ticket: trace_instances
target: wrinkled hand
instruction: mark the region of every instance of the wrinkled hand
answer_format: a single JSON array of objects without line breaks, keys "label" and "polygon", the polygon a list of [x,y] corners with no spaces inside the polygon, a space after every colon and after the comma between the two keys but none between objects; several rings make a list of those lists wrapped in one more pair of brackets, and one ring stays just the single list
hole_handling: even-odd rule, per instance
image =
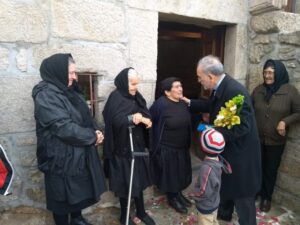
[{"label": "wrinkled hand", "polygon": [[141,113],[136,113],[132,115],[133,117],[133,122],[136,126],[137,125],[142,122],[142,118],[143,118]]},{"label": "wrinkled hand", "polygon": [[102,143],[104,139],[104,136],[102,132],[98,130],[95,131],[96,135],[96,141],[95,145],[98,145]]},{"label": "wrinkled hand", "polygon": [[143,117],[142,119],[142,123],[146,125],[146,128],[151,128],[152,126],[152,122],[149,118]]},{"label": "wrinkled hand", "polygon": [[279,135],[284,136],[286,135],[286,125],[284,121],[280,121],[278,124],[277,129],[277,133],[278,131]]}]

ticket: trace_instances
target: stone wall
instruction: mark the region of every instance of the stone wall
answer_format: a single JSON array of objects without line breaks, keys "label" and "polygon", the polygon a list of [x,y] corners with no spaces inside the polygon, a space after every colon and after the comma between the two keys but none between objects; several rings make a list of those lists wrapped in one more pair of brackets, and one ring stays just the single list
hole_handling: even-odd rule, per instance
[{"label": "stone wall", "polygon": [[[99,87],[97,95],[98,99],[106,99],[107,95],[113,88],[113,79],[118,72],[125,67],[133,65],[140,73],[143,80],[140,90],[149,102],[153,101],[153,96],[156,78],[157,33],[158,21],[158,12],[130,7],[127,2],[119,1],[78,0],[70,1],[51,0],[44,1],[24,0],[8,1],[0,0],[0,97],[0,141],[14,165],[16,173],[12,189],[12,196],[0,196],[0,211],[18,207],[18,212],[22,213],[22,206],[40,208],[45,208],[45,203],[43,175],[37,170],[35,152],[36,147],[35,124],[33,116],[33,104],[31,96],[32,87],[40,80],[39,73],[39,67],[42,60],[52,54],[60,52],[71,52],[78,66],[78,71],[87,71],[96,72],[101,75],[98,80]],[[107,192],[102,197],[101,206],[109,206],[117,202],[111,193]],[[103,103],[99,103],[99,111],[102,111]],[[29,212],[26,207],[24,213]]]},{"label": "stone wall", "polygon": [[[248,81],[248,87],[251,92],[258,84],[262,83],[262,69],[265,62],[269,58],[282,60],[288,70],[290,77],[290,83],[294,85],[300,92],[300,15],[279,11],[275,11],[256,15],[251,18],[249,29],[249,58]],[[300,123],[292,125],[288,137],[288,141],[282,158],[282,162],[280,167],[275,191],[274,195],[274,199],[284,205],[299,211],[300,209],[300,165]]]},{"label": "stone wall", "polygon": [[294,0],[296,1],[295,4],[295,13],[300,14],[300,1]]},{"label": "stone wall", "polygon": [[[78,71],[85,71],[96,72],[101,75],[98,79],[98,89],[97,98],[106,100],[109,92],[114,88],[113,79],[118,72],[125,67],[130,66],[135,67],[142,77],[140,90],[150,105],[153,100],[155,88],[157,51],[157,32],[159,17],[162,13],[170,16],[171,21],[176,15],[186,17],[186,24],[192,21],[203,25],[208,24],[230,24],[226,35],[225,66],[228,72],[240,80],[245,81],[247,69],[247,38],[248,0],[233,0],[230,5],[222,0],[210,0],[200,1],[178,0],[169,1],[165,0],[88,0],[84,1],[80,0],[65,1],[61,0],[45,0],[41,1],[31,0],[0,0],[0,112],[0,143],[4,146],[16,169],[16,175],[12,190],[14,194],[4,197],[0,195],[0,211],[16,208],[15,212],[21,212],[22,206],[26,206],[24,213],[31,211],[27,207],[45,208],[43,177],[36,167],[35,151],[36,147],[35,126],[33,115],[33,104],[31,96],[32,87],[39,81],[39,67],[42,60],[52,54],[60,52],[71,52],[77,64]],[[102,195],[101,206],[108,206],[116,203],[116,199],[109,192]],[[99,103],[98,111],[102,111],[105,101]],[[99,122],[103,119],[98,117]]]}]

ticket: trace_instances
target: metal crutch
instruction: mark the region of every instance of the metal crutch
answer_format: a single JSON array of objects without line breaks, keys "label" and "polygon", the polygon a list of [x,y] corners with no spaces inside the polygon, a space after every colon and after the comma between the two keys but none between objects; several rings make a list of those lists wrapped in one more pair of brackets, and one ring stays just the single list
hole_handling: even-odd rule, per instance
[{"label": "metal crutch", "polygon": [[134,169],[135,157],[142,157],[149,156],[149,153],[145,152],[134,152],[133,140],[132,135],[132,130],[134,127],[134,125],[129,125],[128,129],[129,129],[130,144],[131,150],[131,172],[130,177],[129,190],[128,195],[127,210],[126,221],[126,225],[128,225],[129,221],[130,207],[131,200],[132,186],[133,177]]}]

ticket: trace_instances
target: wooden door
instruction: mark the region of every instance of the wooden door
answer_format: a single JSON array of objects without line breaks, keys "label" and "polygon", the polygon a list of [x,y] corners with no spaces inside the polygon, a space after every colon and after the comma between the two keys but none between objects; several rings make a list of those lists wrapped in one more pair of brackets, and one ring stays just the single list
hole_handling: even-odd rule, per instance
[{"label": "wooden door", "polygon": [[[225,26],[220,26],[209,29],[199,27],[192,25],[187,25],[176,23],[164,22],[160,22],[159,27],[158,49],[157,72],[156,97],[157,99],[160,95],[160,81],[168,77],[174,76],[180,78],[183,84],[184,96],[194,99],[197,98],[205,98],[211,95],[209,91],[205,91],[197,81],[196,70],[197,63],[201,57],[211,54],[218,56],[223,62],[224,52]],[[209,116],[200,113],[192,115],[192,123],[194,131],[192,135],[192,143],[191,147],[200,158],[204,157],[199,145],[199,133],[195,130],[199,123],[204,121],[204,116]]]},{"label": "wooden door", "polygon": [[159,95],[160,91],[160,82],[165,78],[172,76],[178,77],[182,80],[184,91],[184,95],[190,98],[197,98],[200,96],[204,96],[209,95],[209,93],[202,91],[200,85],[197,81],[196,72],[196,66],[199,59],[206,55],[212,54],[218,56],[223,61],[224,50],[225,28],[223,25],[212,29],[201,28],[193,25],[188,25],[176,23],[164,22],[160,22],[159,27],[158,49],[157,72],[156,99]]}]

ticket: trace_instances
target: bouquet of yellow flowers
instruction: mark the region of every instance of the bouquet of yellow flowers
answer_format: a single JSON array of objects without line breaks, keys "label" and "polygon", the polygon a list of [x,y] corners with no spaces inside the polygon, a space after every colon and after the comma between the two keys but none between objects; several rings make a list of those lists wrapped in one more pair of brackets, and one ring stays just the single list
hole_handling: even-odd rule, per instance
[{"label": "bouquet of yellow flowers", "polygon": [[221,109],[218,114],[215,120],[214,121],[214,126],[217,127],[226,127],[229,129],[230,129],[235,125],[241,124],[240,123],[240,118],[239,114],[244,102],[244,96],[242,95],[237,95],[227,102],[225,103],[225,107],[221,107]]}]

